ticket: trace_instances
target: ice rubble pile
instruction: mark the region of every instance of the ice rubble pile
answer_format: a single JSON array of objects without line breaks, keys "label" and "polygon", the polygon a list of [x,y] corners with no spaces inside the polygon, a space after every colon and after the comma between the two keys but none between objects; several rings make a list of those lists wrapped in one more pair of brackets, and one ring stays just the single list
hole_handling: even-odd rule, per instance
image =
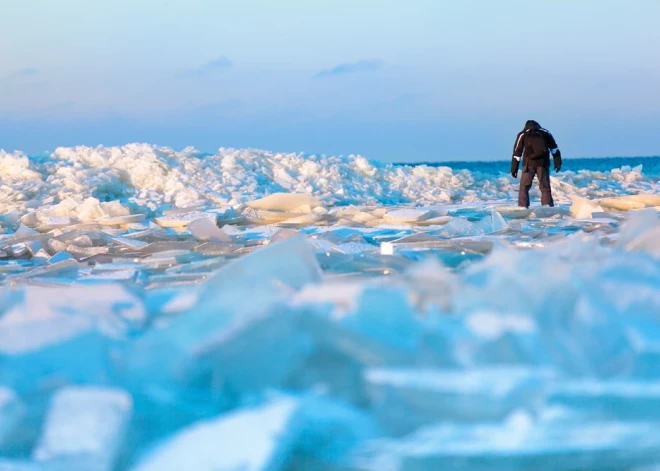
[{"label": "ice rubble pile", "polygon": [[[57,203],[65,199],[94,197],[103,201],[124,199],[136,207],[154,210],[166,205],[180,208],[195,205],[233,205],[278,192],[308,193],[327,204],[398,204],[414,202],[418,204],[474,202],[510,198],[517,189],[517,183],[504,174],[498,177],[477,172],[455,171],[447,167],[413,166],[395,166],[357,156],[340,157],[275,153],[258,150],[221,149],[214,155],[201,154],[192,147],[179,151],[147,144],[131,144],[120,147],[90,147],[58,148],[51,155],[29,158],[20,152],[8,153],[0,150],[0,198],[5,210],[32,208]],[[627,194],[650,193],[657,191],[657,180],[643,176],[640,168],[627,167],[609,172],[564,172],[552,178],[553,191],[560,202],[567,203],[570,196],[575,195],[592,199]]]},{"label": "ice rubble pile", "polygon": [[[214,269],[205,282],[180,289],[143,290],[134,284],[98,283],[77,286],[36,284],[3,289],[0,303],[0,471],[11,470],[248,470],[289,471],[305,469],[337,471],[551,469],[640,469],[660,462],[660,281],[659,218],[654,210],[630,213],[624,222],[591,222],[597,229],[544,240],[543,247],[524,251],[493,239],[399,238],[392,255],[374,255],[383,264],[401,269],[396,277],[351,279],[325,276],[312,237],[285,228],[270,245]],[[432,259],[408,266],[398,265],[406,244],[442,249],[448,241],[467,251],[488,243],[490,255],[455,272]],[[520,219],[506,219],[491,212],[483,227],[504,234]],[[215,226],[200,222],[197,236],[224,239]],[[363,259],[348,257],[341,263],[360,265]],[[398,212],[393,217],[409,219],[416,214]]]},{"label": "ice rubble pile", "polygon": [[430,251],[450,267],[460,267],[489,253],[495,243],[534,248],[578,231],[588,232],[603,245],[611,245],[616,240],[621,223],[641,209],[648,211],[660,207],[660,195],[637,195],[591,200],[575,197],[570,207],[519,209],[500,202],[423,206],[337,206],[329,208],[311,195],[275,193],[260,199],[237,205],[203,209],[169,209],[148,213],[132,212],[130,207],[116,201],[102,202],[92,197],[79,201],[73,198],[25,212],[11,211],[0,216],[0,282],[19,283],[38,278],[50,282],[92,282],[112,280],[130,282],[149,287],[200,282],[227,263],[271,243],[301,233],[308,237],[325,272],[338,274],[397,274]]},{"label": "ice rubble pile", "polygon": [[401,273],[406,267],[431,253],[451,267],[459,268],[488,254],[495,244],[538,247],[578,231],[588,232],[602,245],[612,245],[617,239],[621,223],[641,211],[657,210],[660,206],[660,195],[633,195],[595,200],[575,197],[570,207],[520,209],[507,205],[508,201],[424,206],[327,206],[311,195],[275,193],[260,199],[237,205],[203,209],[169,209],[148,213],[132,212],[130,207],[116,201],[102,202],[92,197],[80,201],[70,198],[23,213],[16,210],[0,215],[0,282],[21,283],[33,279],[46,280],[50,283],[116,281],[130,282],[147,287],[183,285],[202,281],[223,265],[271,243],[302,232],[314,248],[320,264],[327,273],[368,275]]}]

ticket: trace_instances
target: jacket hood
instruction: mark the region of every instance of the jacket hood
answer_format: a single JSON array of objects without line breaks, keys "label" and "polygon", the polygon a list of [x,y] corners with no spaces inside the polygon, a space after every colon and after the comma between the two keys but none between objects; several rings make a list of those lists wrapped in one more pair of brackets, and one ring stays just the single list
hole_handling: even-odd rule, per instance
[{"label": "jacket hood", "polygon": [[537,130],[541,128],[540,124],[537,122],[533,120],[528,120],[525,125],[524,131],[531,130]]}]

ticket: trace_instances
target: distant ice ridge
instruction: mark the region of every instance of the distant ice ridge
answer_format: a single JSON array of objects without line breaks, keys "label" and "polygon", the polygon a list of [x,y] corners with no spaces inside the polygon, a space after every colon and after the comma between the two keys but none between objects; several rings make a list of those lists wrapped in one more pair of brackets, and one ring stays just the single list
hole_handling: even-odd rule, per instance
[{"label": "distant ice ridge", "polygon": [[[500,177],[465,170],[455,171],[447,167],[413,166],[396,166],[352,155],[344,157],[275,153],[259,150],[220,149],[215,155],[205,155],[190,147],[180,151],[148,144],[131,144],[120,147],[90,147],[58,148],[49,156],[29,157],[20,152],[8,153],[0,150],[0,201],[4,211],[38,207],[59,202],[70,196],[80,201],[92,195],[102,201],[125,199],[137,205],[155,209],[164,204],[182,208],[197,204],[217,206],[238,204],[277,192],[294,192],[311,194],[327,205],[346,204],[460,203],[508,199],[516,192],[518,183],[507,175],[508,168],[503,168]],[[567,203],[572,195],[591,198],[653,192],[658,190],[658,181],[642,175],[642,169],[629,167],[605,172],[563,172],[551,178],[557,201]]]}]

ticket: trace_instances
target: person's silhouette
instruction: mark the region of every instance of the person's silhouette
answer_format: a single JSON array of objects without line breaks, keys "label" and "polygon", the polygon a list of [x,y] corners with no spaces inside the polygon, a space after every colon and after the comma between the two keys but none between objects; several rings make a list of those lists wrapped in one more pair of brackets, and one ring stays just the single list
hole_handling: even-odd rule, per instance
[{"label": "person's silhouette", "polygon": [[542,195],[542,205],[554,206],[550,183],[550,154],[552,154],[554,162],[554,167],[557,172],[561,169],[562,161],[561,154],[555,140],[549,131],[542,128],[535,120],[528,120],[523,131],[518,134],[515,142],[511,166],[511,175],[516,179],[521,159],[523,172],[521,176],[518,205],[522,207],[530,207],[529,192],[535,175],[537,176]]}]

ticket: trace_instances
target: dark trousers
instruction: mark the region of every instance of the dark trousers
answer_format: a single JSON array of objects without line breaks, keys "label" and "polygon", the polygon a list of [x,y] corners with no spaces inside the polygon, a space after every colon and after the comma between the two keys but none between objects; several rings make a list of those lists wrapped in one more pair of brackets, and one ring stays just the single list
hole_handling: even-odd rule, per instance
[{"label": "dark trousers", "polygon": [[522,207],[529,207],[530,202],[529,194],[535,174],[538,177],[540,189],[542,194],[542,205],[554,206],[551,190],[550,181],[550,168],[547,166],[527,167],[521,175],[519,196],[518,205]]}]

